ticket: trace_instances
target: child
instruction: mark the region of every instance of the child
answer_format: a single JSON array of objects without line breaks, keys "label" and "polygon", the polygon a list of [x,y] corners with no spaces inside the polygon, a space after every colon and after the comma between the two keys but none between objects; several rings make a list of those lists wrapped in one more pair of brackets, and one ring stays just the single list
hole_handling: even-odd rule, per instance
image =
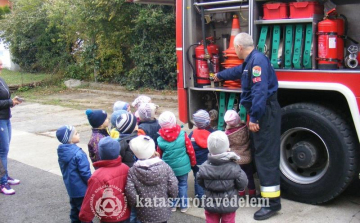
[{"label": "child", "polygon": [[56,137],[62,144],[59,145],[57,150],[58,158],[59,165],[62,173],[64,183],[66,187],[70,200],[71,209],[70,216],[71,222],[80,222],[79,218],[79,214],[87,188],[87,182],[91,175],[90,169],[90,165],[86,154],[75,144],[80,142],[80,135],[73,126],[67,126],[67,125],[59,128],[56,132]]},{"label": "child", "polygon": [[127,113],[127,111],[123,110],[117,110],[113,112],[110,119],[111,124],[110,137],[114,139],[118,139],[120,137],[120,133],[119,132],[116,128],[116,122],[117,118],[123,114]]},{"label": "child", "polygon": [[129,165],[127,166],[132,167],[135,161],[135,157],[129,146],[129,142],[138,135],[136,118],[133,114],[129,113],[125,113],[127,114],[123,114],[119,117],[118,118],[116,123],[117,129],[120,133],[120,137],[118,140],[120,144],[121,148],[121,150],[120,154],[122,158],[124,164]]},{"label": "child", "polygon": [[143,103],[151,103],[151,98],[147,96],[143,95],[141,95],[137,97],[132,103],[132,105],[136,110],[135,114],[134,114],[137,119],[138,124],[140,121],[139,114],[137,110],[138,110],[139,106]]},{"label": "child", "polygon": [[171,167],[175,174],[178,180],[178,187],[179,191],[178,195],[178,199],[173,202],[173,206],[172,211],[176,211],[176,204],[180,203],[180,211],[184,213],[188,210],[187,199],[187,184],[188,174],[191,170],[191,166],[196,166],[196,159],[193,147],[190,140],[180,126],[176,124],[176,117],[172,112],[166,111],[160,115],[159,119],[159,123],[161,127],[159,131],[160,136],[158,138],[158,151],[163,160]]},{"label": "child", "polygon": [[214,131],[210,126],[210,117],[208,112],[202,109],[197,111],[197,112],[193,114],[193,119],[197,128],[195,128],[189,135],[189,139],[190,137],[195,152],[197,165],[193,166],[192,168],[195,180],[194,179],[195,189],[195,195],[196,197],[201,199],[204,194],[203,188],[199,186],[196,179],[197,179],[196,175],[199,169],[199,166],[204,163],[207,159],[209,151],[208,152],[207,144],[207,140],[210,133]]},{"label": "child", "polygon": [[168,221],[171,215],[170,207],[168,207],[168,197],[176,198],[178,193],[178,182],[170,166],[160,159],[155,151],[155,142],[148,136],[140,135],[130,141],[130,148],[139,159],[129,171],[125,191],[129,204],[133,207],[137,205],[137,201],[149,198],[153,199],[155,197],[160,200],[159,204],[163,201],[167,204],[163,206],[158,205],[154,207],[142,207],[140,206],[136,207],[137,218],[142,222],[164,222]]},{"label": "child", "polygon": [[210,153],[206,162],[202,165],[200,167],[197,177],[198,184],[203,187],[206,195],[205,210],[206,222],[211,223],[235,223],[235,214],[238,207],[238,202],[229,202],[235,199],[238,201],[238,191],[243,190],[247,184],[247,179],[245,174],[235,160],[241,159],[234,152],[229,152],[229,142],[225,133],[221,131],[215,131],[208,136],[208,148]]},{"label": "child", "polygon": [[89,156],[92,162],[93,163],[100,160],[99,154],[98,151],[98,144],[101,139],[109,135],[107,128],[109,124],[109,118],[108,120],[106,111],[102,110],[95,110],[87,109],[86,112],[87,117],[89,122],[92,127],[92,134],[90,139],[88,143]]},{"label": "child", "polygon": [[126,201],[124,193],[129,167],[122,163],[122,159],[119,155],[120,151],[120,146],[118,142],[110,137],[105,137],[100,140],[99,145],[99,150],[100,160],[93,164],[97,169],[88,181],[88,187],[79,216],[82,222],[91,222],[95,215],[100,218],[100,222],[128,222],[130,215],[130,209]]},{"label": "child", "polygon": [[152,103],[142,103],[137,110],[139,115],[140,121],[138,125],[139,130],[139,134],[147,135],[151,137],[154,141],[156,146],[157,146],[157,139],[159,135],[158,132],[161,128],[159,124],[157,119],[155,117],[156,105]]},{"label": "child", "polygon": [[113,106],[113,112],[117,111],[122,110],[129,112],[131,111],[131,109],[129,103],[122,101],[116,101]]},{"label": "child", "polygon": [[[231,151],[235,152],[241,158],[237,162],[241,167],[242,171],[243,169],[246,174],[248,179],[248,187],[249,197],[253,197],[256,196],[256,192],[254,180],[253,176],[253,172],[251,160],[251,154],[249,146],[250,145],[249,132],[247,125],[245,123],[241,123],[241,119],[235,110],[229,110],[225,113],[224,120],[227,124],[225,133],[228,137],[230,143],[230,147]],[[245,190],[243,191],[239,191],[239,196],[245,196]]]},{"label": "child", "polygon": [[151,98],[145,95],[141,95],[139,96],[133,101],[131,105],[137,110],[141,103],[151,103]]}]

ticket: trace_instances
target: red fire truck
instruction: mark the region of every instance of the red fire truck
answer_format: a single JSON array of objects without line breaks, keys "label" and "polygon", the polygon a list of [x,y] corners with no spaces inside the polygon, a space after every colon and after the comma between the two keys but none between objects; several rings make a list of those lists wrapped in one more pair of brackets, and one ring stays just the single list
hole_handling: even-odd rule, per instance
[{"label": "red fire truck", "polygon": [[[233,84],[225,85],[210,82],[211,74],[218,69],[222,70],[228,58],[221,53],[231,47],[231,37],[234,33],[233,20],[237,17],[241,32],[247,32],[253,37],[255,45],[267,55],[275,69],[279,82],[278,99],[282,109],[281,142],[281,189],[283,197],[302,202],[317,204],[329,201],[342,193],[353,180],[359,178],[360,100],[360,69],[358,65],[357,40],[360,40],[360,3],[355,0],[320,0],[316,2],[292,1],[281,1],[281,3],[271,4],[267,1],[247,0],[176,0],[176,40],[179,118],[183,122],[193,126],[192,116],[198,109],[213,110],[218,112],[217,129],[223,129],[222,115],[226,109],[239,109],[238,103],[240,98],[241,88]],[[174,4],[174,1],[158,0],[159,4]],[[146,0],[153,3],[157,0]],[[196,47],[203,47],[203,51]]]}]

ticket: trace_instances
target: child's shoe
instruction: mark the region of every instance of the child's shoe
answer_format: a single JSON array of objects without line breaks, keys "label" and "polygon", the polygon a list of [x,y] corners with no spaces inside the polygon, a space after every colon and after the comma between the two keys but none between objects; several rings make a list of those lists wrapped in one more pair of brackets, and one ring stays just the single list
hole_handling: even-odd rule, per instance
[{"label": "child's shoe", "polygon": [[172,207],[171,210],[172,212],[176,212],[176,207]]},{"label": "child's shoe", "polygon": [[180,211],[182,212],[180,213],[184,213],[187,212],[188,208],[188,207],[184,208],[183,207]]},{"label": "child's shoe", "polygon": [[19,185],[20,184],[20,180],[12,178],[8,176],[8,181],[7,181],[9,185]]},{"label": "child's shoe", "polygon": [[15,190],[12,189],[8,183],[0,185],[0,192],[6,195],[11,195],[15,194]]},{"label": "child's shoe", "polygon": [[241,191],[238,192],[238,193],[240,197],[245,197],[245,190]]},{"label": "child's shoe", "polygon": [[249,198],[256,197],[256,189],[250,189],[248,190],[249,196]]}]

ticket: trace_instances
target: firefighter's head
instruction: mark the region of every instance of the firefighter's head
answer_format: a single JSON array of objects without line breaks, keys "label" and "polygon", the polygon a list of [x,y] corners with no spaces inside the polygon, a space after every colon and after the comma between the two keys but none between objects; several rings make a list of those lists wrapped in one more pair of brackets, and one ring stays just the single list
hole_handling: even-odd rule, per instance
[{"label": "firefighter's head", "polygon": [[245,59],[251,52],[254,48],[253,40],[251,36],[248,34],[243,32],[236,35],[234,41],[234,45],[236,53],[240,60],[241,59]]}]

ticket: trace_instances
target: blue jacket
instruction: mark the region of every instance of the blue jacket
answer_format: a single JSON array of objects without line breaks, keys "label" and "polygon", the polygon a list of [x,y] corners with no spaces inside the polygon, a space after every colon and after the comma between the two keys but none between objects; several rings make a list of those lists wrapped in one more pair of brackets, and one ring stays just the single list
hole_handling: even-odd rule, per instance
[{"label": "blue jacket", "polygon": [[[195,152],[197,165],[195,168],[192,169],[196,171],[198,170],[198,166],[202,164],[207,160],[209,151],[207,147],[207,139],[210,133],[214,132],[214,131],[210,126],[209,128],[203,129],[196,129],[189,134],[189,138],[190,138]],[[194,132],[198,132],[200,134],[194,134]]]},{"label": "blue jacket", "polygon": [[144,122],[140,122],[138,126],[138,128],[144,130],[144,132],[154,140],[156,147],[157,145],[157,139],[159,136],[158,130],[159,131],[161,127],[158,122],[159,121],[155,119],[155,120],[148,121]]},{"label": "blue jacket", "polygon": [[75,198],[84,197],[87,189],[87,182],[91,175],[90,166],[87,156],[82,150],[82,149],[75,144],[60,144],[57,151],[58,155],[58,160],[61,171],[63,176],[63,180],[70,198]]},{"label": "blue jacket", "polygon": [[226,80],[232,80],[241,79],[241,84],[242,88],[241,99],[240,103],[245,107],[250,115],[250,121],[257,124],[260,119],[265,113],[266,104],[266,100],[276,92],[278,88],[278,81],[274,70],[268,58],[262,53],[254,49],[246,58],[243,64],[233,68],[227,69],[218,73],[217,76],[218,78]]}]

